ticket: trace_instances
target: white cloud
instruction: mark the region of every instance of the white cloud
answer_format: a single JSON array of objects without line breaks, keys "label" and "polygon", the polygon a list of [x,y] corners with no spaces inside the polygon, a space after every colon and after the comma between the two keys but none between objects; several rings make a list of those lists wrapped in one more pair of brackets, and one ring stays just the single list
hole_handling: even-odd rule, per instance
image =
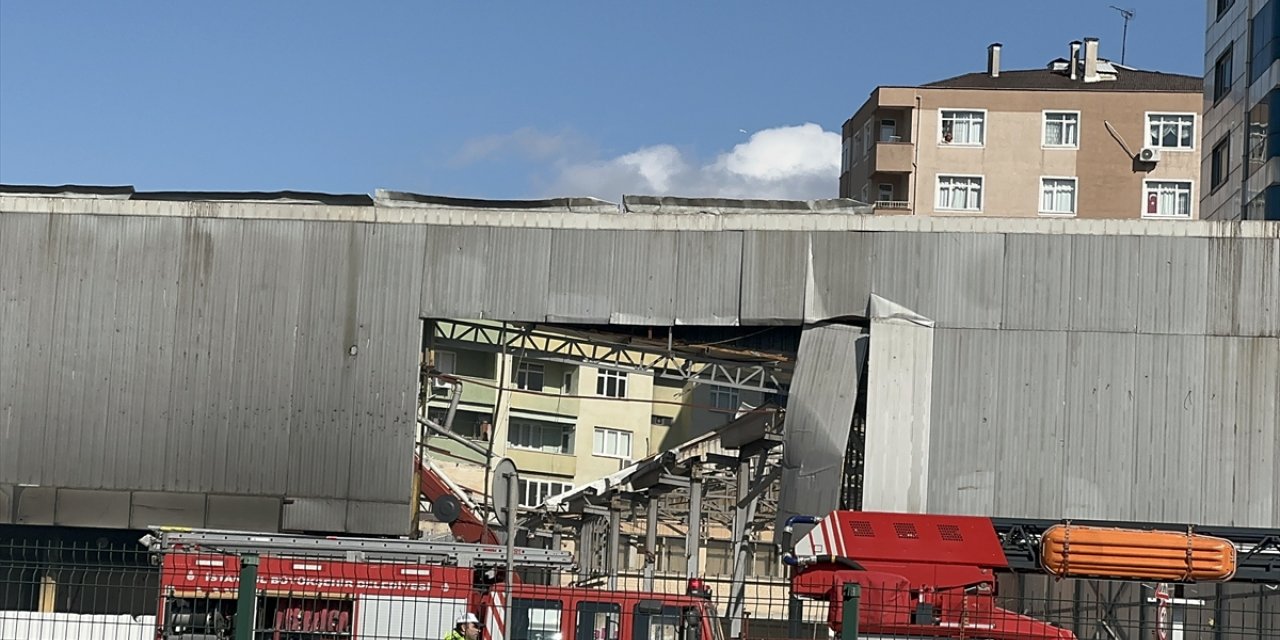
[{"label": "white cloud", "polygon": [[838,189],[841,141],[839,133],[826,131],[816,124],[772,128],[756,132],[745,142],[705,163],[692,162],[676,147],[665,144],[646,147],[611,159],[594,162],[560,161],[545,193],[553,196],[588,195],[616,202],[622,194],[775,199],[814,199],[836,197]]},{"label": "white cloud", "polygon": [[506,134],[495,134],[472,139],[467,141],[451,161],[454,166],[465,166],[500,155],[507,156],[514,155],[528,159],[541,160],[561,156],[580,150],[585,146],[584,142],[579,136],[568,130],[557,133],[545,133],[530,127],[526,127]]}]

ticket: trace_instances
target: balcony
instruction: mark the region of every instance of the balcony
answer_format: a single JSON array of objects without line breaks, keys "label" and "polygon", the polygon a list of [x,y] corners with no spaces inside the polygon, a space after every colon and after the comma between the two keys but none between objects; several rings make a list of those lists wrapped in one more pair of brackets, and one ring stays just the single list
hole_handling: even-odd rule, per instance
[{"label": "balcony", "polygon": [[907,214],[911,212],[911,205],[909,201],[889,200],[878,200],[873,203],[875,214],[886,214],[890,215],[897,214]]},{"label": "balcony", "polygon": [[913,169],[914,144],[907,142],[901,142],[891,141],[885,142],[877,141],[875,146],[870,169],[871,173],[910,173]]}]

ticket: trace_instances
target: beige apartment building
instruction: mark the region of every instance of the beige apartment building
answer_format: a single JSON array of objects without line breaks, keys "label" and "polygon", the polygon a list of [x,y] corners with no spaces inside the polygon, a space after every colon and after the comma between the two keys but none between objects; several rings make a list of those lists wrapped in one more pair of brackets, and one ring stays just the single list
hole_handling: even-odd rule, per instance
[{"label": "beige apartment building", "polygon": [[1200,138],[1203,80],[1199,77],[1132,69],[1099,57],[1097,39],[1069,43],[1069,56],[1051,61],[1044,69],[1001,70],[1001,44],[988,47],[987,71],[963,75],[915,87],[880,86],[844,125],[840,196],[875,204],[876,214],[969,215],[1016,217],[1144,218],[1191,219],[1199,218]]}]

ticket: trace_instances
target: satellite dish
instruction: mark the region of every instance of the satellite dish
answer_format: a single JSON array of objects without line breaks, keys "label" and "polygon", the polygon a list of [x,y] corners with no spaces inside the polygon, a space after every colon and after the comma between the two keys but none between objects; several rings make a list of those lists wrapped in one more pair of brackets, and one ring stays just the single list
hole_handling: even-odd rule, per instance
[{"label": "satellite dish", "polygon": [[[518,474],[515,463],[507,458],[503,458],[495,466],[492,477],[490,494],[493,500],[495,517],[501,526],[506,526],[508,522],[507,515],[507,508],[509,497],[508,487],[510,482],[518,487]],[[509,476],[512,480],[508,480]]]}]

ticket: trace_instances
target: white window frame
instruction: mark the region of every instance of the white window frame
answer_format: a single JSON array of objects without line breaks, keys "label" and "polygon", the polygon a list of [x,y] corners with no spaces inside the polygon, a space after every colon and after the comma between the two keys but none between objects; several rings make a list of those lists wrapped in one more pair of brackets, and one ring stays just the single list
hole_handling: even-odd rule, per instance
[{"label": "white window frame", "polygon": [[[544,365],[537,362],[525,360],[518,360],[513,373],[512,385],[517,389],[529,391],[543,391],[546,383],[546,370]],[[530,386],[528,378],[535,373],[542,379],[542,385],[535,388]]]},{"label": "white window frame", "polygon": [[[1191,220],[1195,218],[1196,206],[1195,181],[1188,179],[1147,179],[1143,180],[1141,209],[1142,213],[1142,218],[1151,219],[1180,220]],[[1147,213],[1147,204],[1151,183],[1175,183],[1187,185],[1188,199],[1188,211],[1186,215],[1156,213],[1152,214]]]},{"label": "white window frame", "polygon": [[[1071,176],[1041,176],[1039,193],[1038,212],[1041,215],[1055,217],[1076,217],[1079,207],[1079,181],[1077,177]],[[1044,202],[1046,182],[1050,180],[1059,181],[1069,181],[1072,185],[1072,210],[1069,212],[1046,210],[1044,207]]]},{"label": "white window frame", "polygon": [[[597,370],[597,382],[596,395],[602,397],[624,398],[627,397],[627,389],[628,375],[626,372],[610,369],[601,368]],[[608,393],[611,379],[614,383],[614,389],[615,393]]]},{"label": "white window frame", "polygon": [[[506,444],[509,448],[526,451],[534,451],[544,453],[567,455],[573,455],[574,430],[572,426],[567,424],[551,423],[518,418],[512,418],[509,422]],[[539,431],[553,429],[559,429],[559,445],[552,452],[542,447],[519,444],[511,441],[519,428]],[[544,439],[540,436],[536,439],[540,442]],[[564,438],[567,430],[568,438]]]},{"label": "white window frame", "polygon": [[574,485],[570,482],[532,478],[520,478],[518,489],[518,503],[520,507],[535,508],[541,505],[548,498],[571,490]]},{"label": "white window frame", "polygon": [[[896,142],[890,138],[901,138],[897,132],[897,118],[879,118],[879,142]],[[886,139],[885,132],[886,123],[891,123],[892,130],[893,132]]]},{"label": "white window frame", "polygon": [[[965,174],[939,174],[935,176],[934,207],[935,211],[952,212],[972,212],[981,213],[985,206],[985,179],[983,175]],[[947,179],[975,179],[979,181],[978,194],[979,206],[976,208],[964,208],[962,209],[939,206],[941,191],[941,183],[944,178]]]},{"label": "white window frame", "polygon": [[846,137],[843,141],[842,148],[842,166],[841,173],[847,173],[852,165],[851,161],[852,153],[851,154],[852,144],[851,139]]},{"label": "white window frame", "polygon": [[[1195,152],[1197,148],[1197,134],[1201,126],[1199,115],[1193,112],[1178,112],[1148,111],[1144,113],[1143,147],[1154,147],[1166,152]],[[1161,144],[1151,145],[1150,132],[1153,116],[1180,117],[1191,117],[1191,144],[1187,147],[1179,146],[1171,147]]]},{"label": "white window frame", "polygon": [[[710,385],[710,402],[714,410],[736,412],[741,402],[740,392],[737,388],[718,385]],[[721,402],[725,399],[728,399],[727,406],[722,406]]]},{"label": "white window frame", "polygon": [[563,395],[571,395],[574,390],[574,371],[570,370],[563,373],[561,390]]},{"label": "white window frame", "polygon": [[[893,183],[877,183],[877,201],[893,202],[897,194]],[[885,192],[885,187],[888,187],[888,198],[884,198]]]},{"label": "white window frame", "polygon": [[[634,434],[628,430],[598,426],[594,428],[592,450],[594,456],[630,460],[634,442]],[[612,451],[608,445],[610,436],[614,437]],[[624,438],[626,442],[625,447],[621,446]]]},{"label": "white window frame", "polygon": [[[936,144],[941,147],[984,148],[989,131],[989,121],[987,109],[955,107],[938,108]],[[943,123],[947,112],[980,113],[982,118],[981,141],[977,143],[969,142],[948,142],[943,139]]]},{"label": "white window frame", "polygon": [[[1081,130],[1081,112],[1077,110],[1051,109],[1047,110],[1043,110],[1041,119],[1042,149],[1065,150],[1074,150],[1079,149]],[[1049,120],[1049,115],[1073,115],[1075,118],[1075,130],[1074,141],[1070,144],[1050,144],[1047,137]]]}]

